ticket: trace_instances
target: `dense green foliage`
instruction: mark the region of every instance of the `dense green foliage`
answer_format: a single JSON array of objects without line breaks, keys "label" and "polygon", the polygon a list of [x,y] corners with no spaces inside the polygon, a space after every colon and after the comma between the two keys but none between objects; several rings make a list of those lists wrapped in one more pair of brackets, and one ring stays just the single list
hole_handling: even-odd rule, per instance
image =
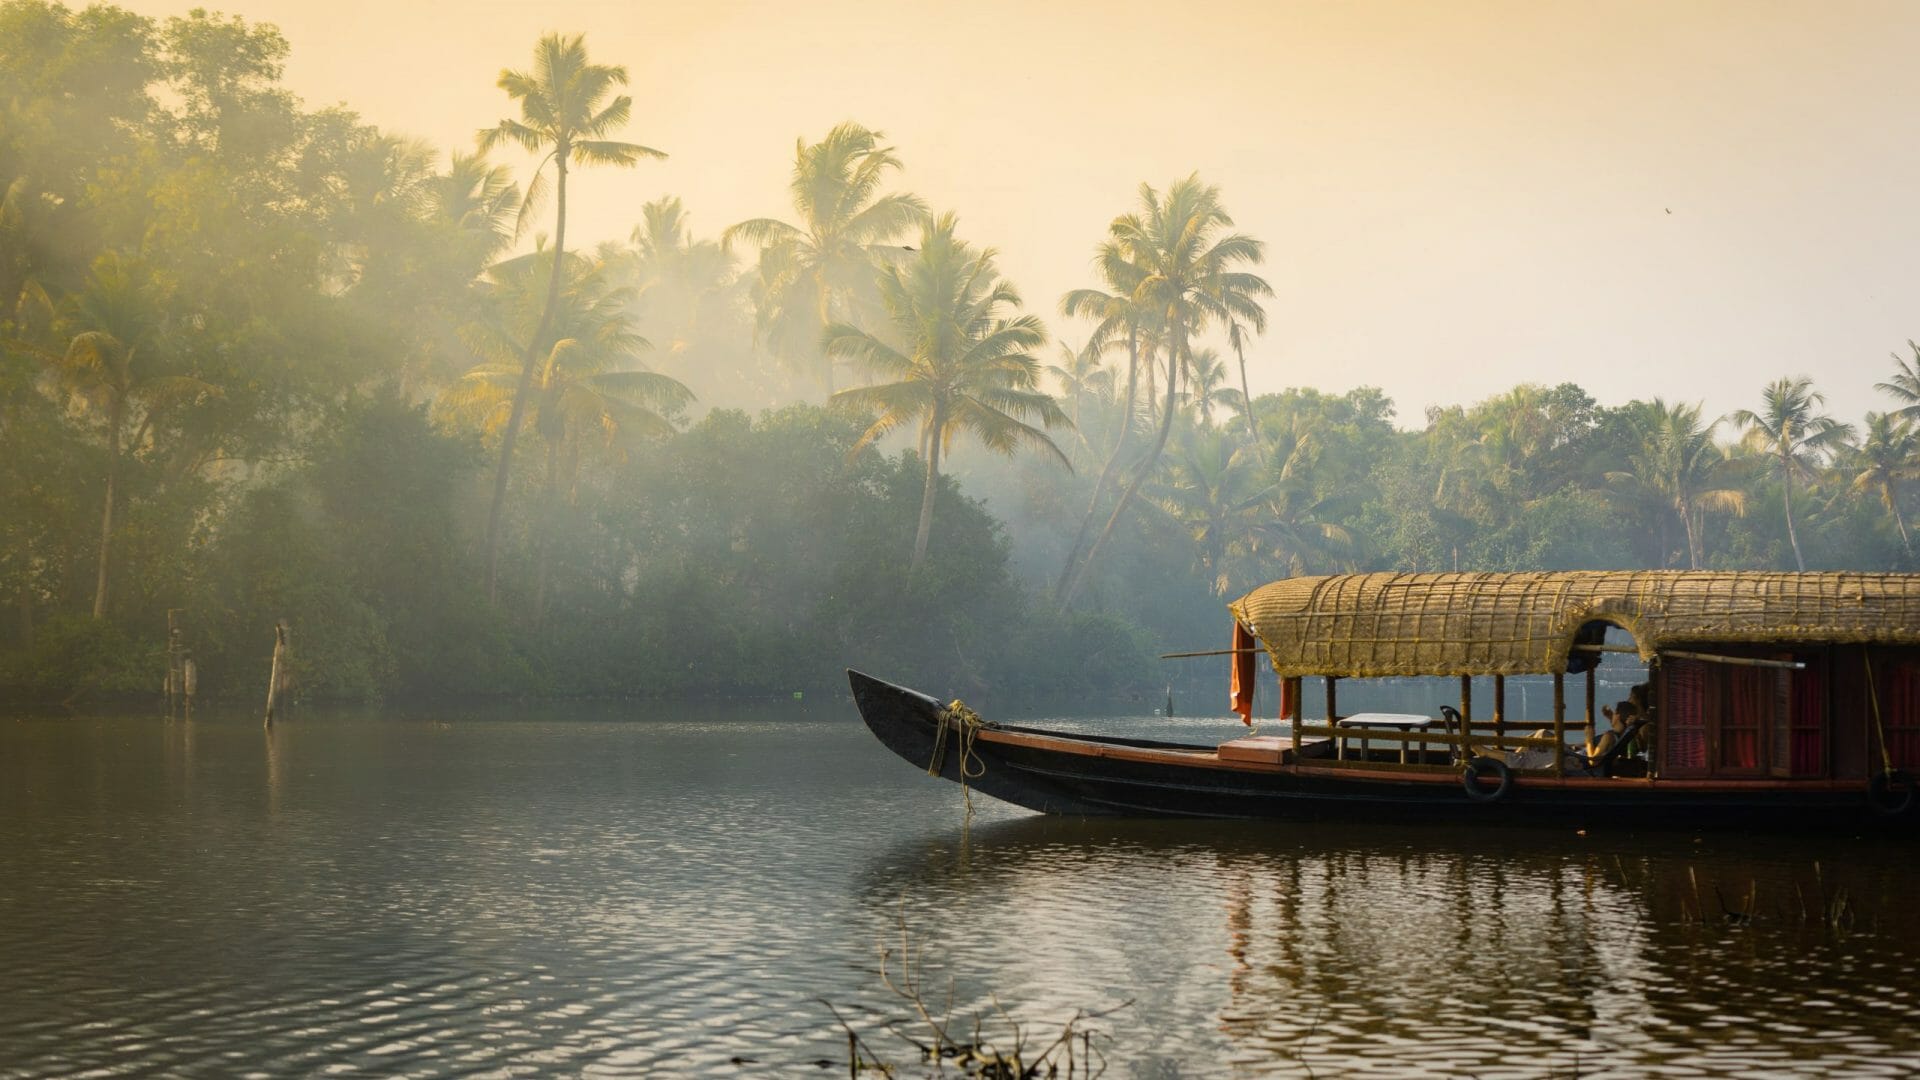
[{"label": "dense green foliage", "polygon": [[497,121],[481,141],[531,147],[555,205],[527,199],[506,167],[379,131],[343,109],[308,111],[279,84],[289,45],[273,28],[200,11],[156,22],[113,7],[0,0],[0,694],[44,698],[157,689],[167,611],[182,612],[205,694],[260,693],[275,620],[291,624],[297,688],[309,697],[787,693],[836,689],[847,664],[955,690],[1103,694],[1153,683],[1152,647],[1200,648],[1225,636],[1220,600],[1277,575],[1345,570],[1621,567],[1914,568],[1905,506],[1915,469],[1920,347],[1881,386],[1897,409],[1854,428],[1828,417],[1816,387],[1791,376],[1752,390],[1752,409],[1717,422],[1686,402],[1597,403],[1576,385],[1530,386],[1406,422],[1381,392],[1292,390],[1247,401],[1246,346],[1267,327],[1259,241],[1234,232],[1223,194],[1194,176],[1142,192],[1095,244],[1098,280],[1060,304],[1082,347],[1058,346],[981,248],[897,184],[906,167],[878,133],[849,122],[796,147],[790,223],[758,217],[703,240],[677,197],[634,203],[632,240],[587,251],[562,245],[567,164],[627,164],[659,152],[620,141],[629,116],[621,68],[591,63],[582,38],[543,38],[531,70],[500,79],[521,120]]}]

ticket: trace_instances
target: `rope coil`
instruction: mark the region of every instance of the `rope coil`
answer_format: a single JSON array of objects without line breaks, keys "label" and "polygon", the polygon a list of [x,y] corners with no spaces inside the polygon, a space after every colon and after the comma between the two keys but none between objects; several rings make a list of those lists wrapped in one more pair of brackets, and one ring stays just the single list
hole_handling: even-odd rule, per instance
[{"label": "rope coil", "polygon": [[955,699],[939,712],[932,756],[927,771],[930,776],[939,776],[943,764],[949,730],[958,728],[959,781],[969,818],[972,812],[969,781],[985,775],[985,763],[974,750],[979,731],[992,725],[959,699]]}]

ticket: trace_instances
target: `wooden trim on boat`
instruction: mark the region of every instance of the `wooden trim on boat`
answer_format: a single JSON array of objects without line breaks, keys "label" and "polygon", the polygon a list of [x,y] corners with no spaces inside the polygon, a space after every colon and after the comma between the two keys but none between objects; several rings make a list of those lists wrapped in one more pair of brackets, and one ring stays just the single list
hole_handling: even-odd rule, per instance
[{"label": "wooden trim on boat", "polygon": [[[984,728],[977,735],[981,742],[1073,754],[1085,757],[1210,769],[1221,771],[1451,785],[1459,783],[1459,770],[1453,766],[1344,761],[1321,759],[1286,764],[1241,760],[1222,760],[1213,748],[1154,749],[1088,742],[1076,739]],[[1514,771],[1512,783],[1517,787],[1542,789],[1655,790],[1670,792],[1728,792],[1799,791],[1856,792],[1866,790],[1866,780],[1795,780],[1766,777],[1752,779],[1556,776],[1548,772]]]}]

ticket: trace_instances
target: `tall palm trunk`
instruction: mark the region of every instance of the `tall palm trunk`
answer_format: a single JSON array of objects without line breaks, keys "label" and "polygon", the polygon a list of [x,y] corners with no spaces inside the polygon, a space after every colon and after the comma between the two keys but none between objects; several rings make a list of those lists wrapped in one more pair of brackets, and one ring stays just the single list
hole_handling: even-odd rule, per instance
[{"label": "tall palm trunk", "polygon": [[1055,599],[1064,606],[1063,596],[1079,560],[1088,532],[1101,500],[1109,487],[1132,428],[1132,408],[1138,385],[1139,360],[1137,327],[1130,326],[1128,338],[1129,367],[1126,387],[1121,405],[1121,416],[1118,434],[1094,487],[1087,507],[1054,589]]},{"label": "tall palm trunk", "polygon": [[1908,529],[1898,503],[1898,494],[1896,486],[1889,479],[1884,486],[1884,499],[1895,521],[1903,546],[1904,551],[1910,562],[1913,555]]},{"label": "tall palm trunk", "polygon": [[1689,559],[1689,569],[1696,570],[1700,568],[1701,547],[1699,541],[1697,525],[1690,501],[1682,499],[1675,502],[1675,509],[1683,523]]},{"label": "tall palm trunk", "polygon": [[547,450],[544,487],[542,498],[546,508],[538,524],[535,555],[536,573],[534,604],[534,621],[536,626],[542,624],[545,617],[553,521],[557,515],[558,467],[558,441],[549,439]]},{"label": "tall palm trunk", "polygon": [[524,416],[541,344],[551,328],[564,272],[567,164],[570,146],[564,144],[556,150],[556,223],[553,266],[546,300],[536,330],[527,345],[522,370],[503,437],[489,514],[485,548],[487,594],[490,602],[497,602],[498,560],[503,509],[518,431]]},{"label": "tall palm trunk", "polygon": [[1244,348],[1236,333],[1234,344],[1242,385],[1244,415],[1254,447],[1264,465],[1266,461],[1266,451],[1256,422],[1244,354]]},{"label": "tall palm trunk", "polygon": [[936,405],[929,430],[927,462],[925,483],[910,571],[917,571],[924,561],[929,542],[935,502],[938,486],[940,456],[945,416],[944,406]]},{"label": "tall palm trunk", "polygon": [[1160,459],[1169,437],[1177,411],[1178,376],[1188,358],[1186,332],[1183,319],[1175,319],[1174,343],[1168,357],[1168,381],[1163,405],[1161,425],[1152,449],[1143,457],[1108,520],[1090,547],[1085,558],[1075,572],[1059,603],[1062,611],[1071,605],[1099,551]]},{"label": "tall palm trunk", "polygon": [[121,433],[125,408],[124,393],[116,391],[110,410],[109,425],[109,451],[96,580],[96,592],[91,618],[98,620],[103,618],[108,600],[110,543],[112,533],[121,443]]},{"label": "tall palm trunk", "polygon": [[1786,518],[1786,525],[1791,547],[1794,553],[1798,570],[1804,573],[1805,567],[1802,551],[1797,538],[1791,495],[1791,466],[1789,462],[1783,470],[1783,502]]}]

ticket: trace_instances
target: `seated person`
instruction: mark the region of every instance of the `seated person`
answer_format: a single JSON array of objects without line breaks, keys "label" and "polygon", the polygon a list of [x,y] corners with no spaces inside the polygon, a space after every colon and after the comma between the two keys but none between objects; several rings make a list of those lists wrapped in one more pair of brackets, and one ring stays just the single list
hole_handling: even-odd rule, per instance
[{"label": "seated person", "polygon": [[[1614,707],[1603,707],[1602,711],[1609,721],[1609,728],[1590,740],[1584,741],[1581,753],[1568,748],[1565,752],[1566,769],[1577,771],[1589,769],[1594,761],[1608,754],[1625,734],[1627,730],[1641,715],[1639,708],[1630,700],[1618,702]],[[1554,761],[1554,751],[1548,747],[1513,752],[1506,755],[1509,766],[1517,768],[1550,768]],[[1553,729],[1544,728],[1533,731],[1529,737],[1552,739]]]}]

